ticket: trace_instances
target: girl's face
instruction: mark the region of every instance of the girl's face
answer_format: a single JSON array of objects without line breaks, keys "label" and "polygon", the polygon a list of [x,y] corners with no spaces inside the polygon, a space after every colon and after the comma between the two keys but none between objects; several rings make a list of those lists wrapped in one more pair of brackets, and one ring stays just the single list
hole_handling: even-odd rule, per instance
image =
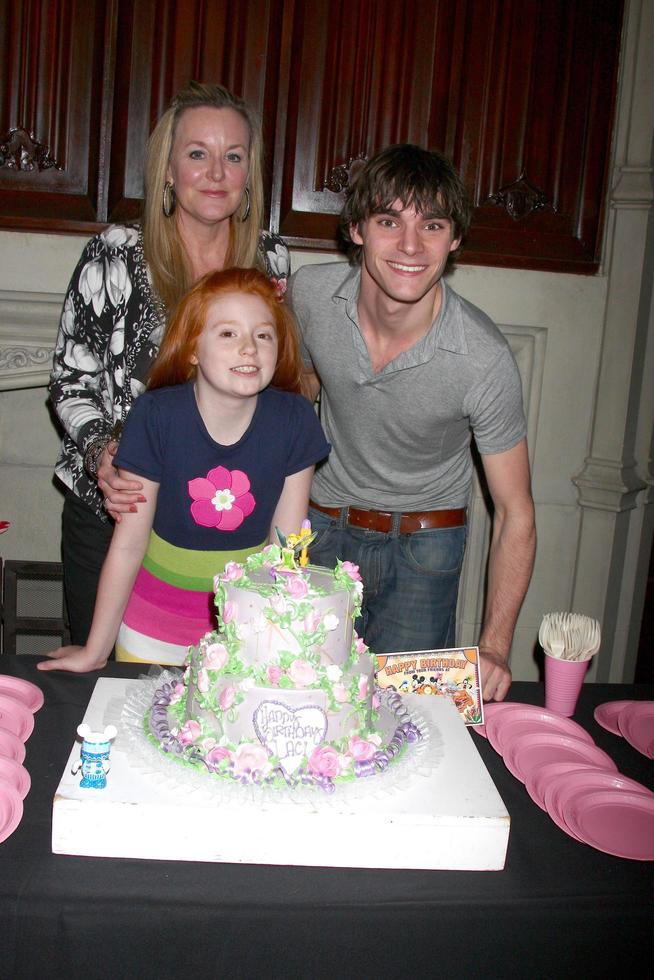
[{"label": "girl's face", "polygon": [[190,363],[197,365],[196,384],[202,389],[235,399],[252,398],[270,384],[276,367],[278,352],[278,341],[272,315],[266,303],[258,295],[229,292],[214,300],[209,307],[205,325]]},{"label": "girl's face", "polygon": [[240,206],[249,171],[249,130],[245,119],[233,108],[196,107],[185,110],[178,119],[166,178],[173,183],[177,200],[178,217],[185,225],[213,225],[226,220],[237,211]]}]

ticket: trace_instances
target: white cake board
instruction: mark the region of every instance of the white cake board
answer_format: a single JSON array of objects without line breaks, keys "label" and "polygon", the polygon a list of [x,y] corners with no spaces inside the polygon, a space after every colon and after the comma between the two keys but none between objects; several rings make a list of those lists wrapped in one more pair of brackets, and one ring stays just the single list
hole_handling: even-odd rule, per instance
[{"label": "white cake board", "polygon": [[[52,848],[54,853],[92,856],[260,864],[409,869],[499,870],[504,867],[510,824],[510,817],[455,707],[447,698],[407,695],[406,706],[428,724],[430,735],[425,748],[430,764],[404,781],[398,791],[352,797],[338,791],[330,796],[318,790],[295,801],[289,794],[280,802],[267,793],[265,801],[252,805],[228,792],[223,795],[218,781],[207,776],[212,791],[178,792],[155,774],[145,775],[129,763],[128,740],[120,731],[112,746],[107,788],[101,790],[80,788],[80,774],[71,774],[72,763],[79,759],[80,743],[75,744],[54,798]],[[125,700],[130,685],[147,683],[133,680],[102,678],[97,683],[83,720],[94,730],[103,730],[108,718],[115,721],[109,706]],[[163,759],[165,766],[176,766],[173,761]]]}]

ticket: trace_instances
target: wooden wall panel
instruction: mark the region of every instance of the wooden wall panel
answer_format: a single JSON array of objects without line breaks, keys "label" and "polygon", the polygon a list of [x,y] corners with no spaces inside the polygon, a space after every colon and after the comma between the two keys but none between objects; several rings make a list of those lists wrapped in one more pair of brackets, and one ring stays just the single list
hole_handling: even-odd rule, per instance
[{"label": "wooden wall panel", "polygon": [[296,246],[333,247],[335,226],[351,164],[393,142],[411,141],[437,149],[451,157],[465,179],[475,206],[473,229],[463,253],[463,261],[587,272],[596,271],[600,255],[602,206],[607,179],[623,0],[403,0],[297,0],[286,5],[286,33],[290,39],[288,111],[278,133],[272,224]]},{"label": "wooden wall panel", "polygon": [[98,132],[101,126],[106,15],[112,4],[82,0],[28,0],[16,3],[2,1],[0,8],[0,62],[4,67],[0,75],[0,209],[4,224],[11,226],[13,218],[20,227],[62,227],[75,228],[79,222],[97,221],[98,191],[100,185]]},{"label": "wooden wall panel", "polygon": [[359,162],[389,143],[411,141],[443,151],[462,172],[475,206],[474,223],[461,259],[468,262],[593,273],[599,261],[624,0],[343,0],[0,0],[0,226],[91,232],[106,222],[132,219],[138,216],[143,190],[143,159],[148,135],[175,92],[193,78],[221,82],[259,108],[263,116],[271,226],[296,247],[334,248],[337,217],[347,181]]}]

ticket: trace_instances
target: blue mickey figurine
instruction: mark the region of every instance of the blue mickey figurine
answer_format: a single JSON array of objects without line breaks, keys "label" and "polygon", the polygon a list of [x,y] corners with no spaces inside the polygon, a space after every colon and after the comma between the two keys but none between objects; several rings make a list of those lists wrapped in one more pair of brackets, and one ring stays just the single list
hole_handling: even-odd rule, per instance
[{"label": "blue mickey figurine", "polygon": [[106,775],[110,768],[109,756],[111,747],[110,742],[117,734],[117,729],[112,725],[106,726],[104,733],[93,732],[87,724],[79,724],[77,731],[78,735],[82,737],[82,742],[80,759],[75,762],[72,767],[72,772],[77,773],[81,767],[82,772],[81,787],[100,789],[105,788],[107,783]]}]

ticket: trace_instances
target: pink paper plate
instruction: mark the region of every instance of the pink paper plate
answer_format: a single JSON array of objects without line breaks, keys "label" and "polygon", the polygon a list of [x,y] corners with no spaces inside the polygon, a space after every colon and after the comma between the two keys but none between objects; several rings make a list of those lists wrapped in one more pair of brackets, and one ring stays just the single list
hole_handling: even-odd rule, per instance
[{"label": "pink paper plate", "polygon": [[585,797],[590,793],[603,790],[624,791],[642,794],[654,798],[654,794],[641,784],[624,776],[618,772],[585,767],[562,774],[550,782],[545,791],[544,796],[545,809],[557,825],[563,829],[567,829],[566,813],[579,796]]},{"label": "pink paper plate", "polygon": [[618,700],[620,701],[606,702],[596,707],[594,711],[594,718],[599,725],[613,734],[620,736],[622,735],[618,727],[617,720],[622,709],[633,702],[630,700]]},{"label": "pink paper plate", "polygon": [[654,739],[654,701],[641,701],[639,702],[632,702],[624,707],[618,717],[618,725],[620,732],[632,746],[645,755],[651,758],[650,750]]},{"label": "pink paper plate", "polygon": [[499,714],[508,710],[512,711],[516,709],[527,707],[523,704],[518,702],[509,702],[504,701],[500,702],[491,702],[484,704],[484,715],[485,723],[482,725],[474,726],[474,730],[484,737],[488,738],[486,728],[489,720]]},{"label": "pink paper plate", "polygon": [[593,766],[583,766],[575,761],[547,763],[538,766],[529,772],[525,780],[525,788],[532,799],[541,809],[546,810],[544,801],[545,793],[548,785],[559,777],[572,771],[580,772],[583,768],[592,771],[599,771]]},{"label": "pink paper plate", "polygon": [[524,782],[530,771],[540,765],[551,762],[576,761],[581,765],[594,765],[599,768],[617,771],[617,767],[611,758],[595,745],[571,736],[554,733],[538,733],[524,736],[507,749],[503,757],[506,766],[515,777]]},{"label": "pink paper plate", "polygon": [[1,674],[0,675],[0,694],[5,694],[23,703],[28,709],[34,713],[40,709],[44,702],[44,695],[40,688],[30,682],[23,679]]},{"label": "pink paper plate", "polygon": [[580,725],[568,718],[543,708],[526,705],[512,712],[496,715],[487,722],[487,737],[495,749],[502,755],[510,743],[523,735],[542,732],[554,732],[569,735],[594,744],[592,737]]},{"label": "pink paper plate", "polygon": [[0,725],[17,735],[22,741],[26,741],[31,734],[34,728],[34,717],[31,711],[26,707],[24,703],[4,694],[0,693]]},{"label": "pink paper plate", "polygon": [[617,789],[613,790],[599,790],[575,797],[564,812],[566,822],[570,830],[582,841],[608,854],[636,860],[654,860],[654,796]]},{"label": "pink paper plate", "polygon": [[18,792],[21,798],[24,799],[29,791],[31,784],[31,780],[28,772],[21,764],[10,758],[4,756],[0,756],[0,783],[7,782],[12,785]]},{"label": "pink paper plate", "polygon": [[25,760],[26,751],[24,742],[20,739],[12,732],[0,726],[0,756],[7,757],[21,763]]},{"label": "pink paper plate", "polygon": [[23,812],[23,802],[17,790],[9,784],[4,782],[0,782],[0,843],[7,839],[13,832],[20,822]]},{"label": "pink paper plate", "polygon": [[554,803],[554,792],[556,788],[556,783],[552,783],[546,788],[544,796],[545,809],[548,815],[557,826],[567,834],[576,840],[581,840],[576,833],[571,830],[558,807]]}]

